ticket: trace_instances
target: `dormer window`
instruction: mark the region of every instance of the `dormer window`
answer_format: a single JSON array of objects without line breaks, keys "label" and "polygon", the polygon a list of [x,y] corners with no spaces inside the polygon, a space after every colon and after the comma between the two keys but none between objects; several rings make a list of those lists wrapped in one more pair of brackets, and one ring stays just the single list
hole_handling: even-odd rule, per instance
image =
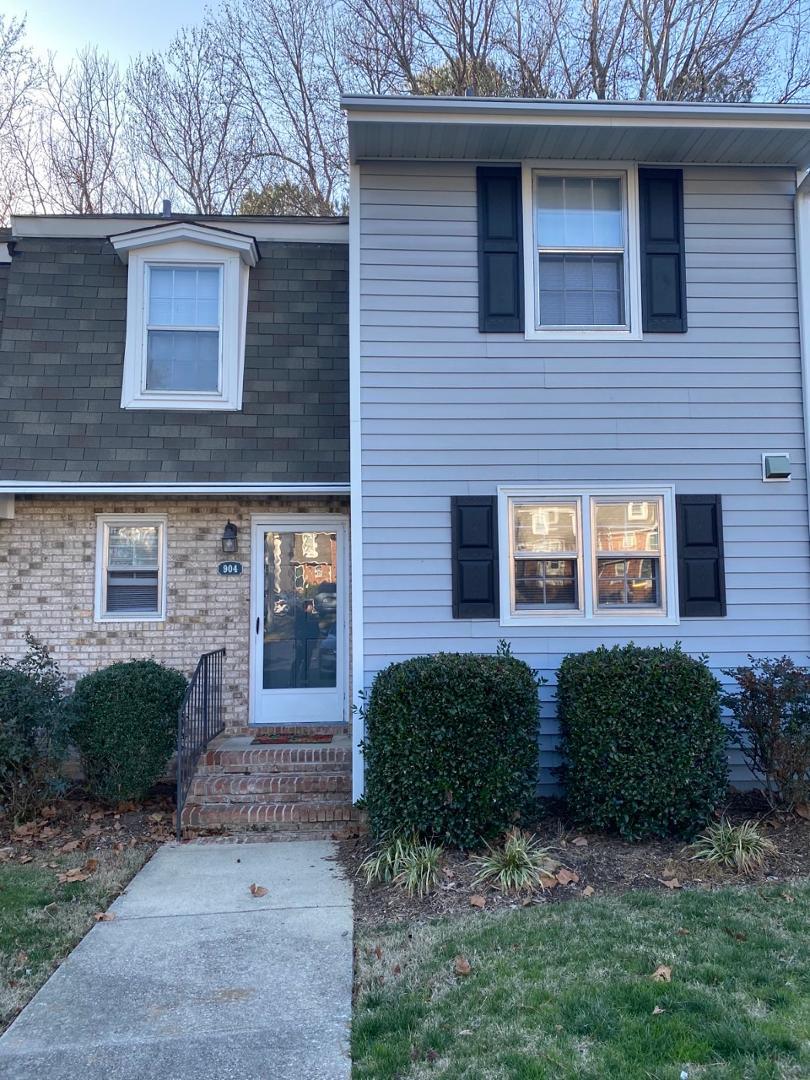
[{"label": "dormer window", "polygon": [[116,249],[129,263],[126,343],[122,391],[122,408],[189,410],[240,410],[242,401],[248,274],[258,257],[254,241],[248,237],[193,223],[172,223],[110,238]]}]

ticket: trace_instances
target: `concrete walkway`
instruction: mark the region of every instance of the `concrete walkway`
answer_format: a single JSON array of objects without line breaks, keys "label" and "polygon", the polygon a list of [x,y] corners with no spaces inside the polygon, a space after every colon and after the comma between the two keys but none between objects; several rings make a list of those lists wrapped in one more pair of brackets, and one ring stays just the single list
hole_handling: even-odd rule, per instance
[{"label": "concrete walkway", "polygon": [[[95,926],[0,1039],[0,1075],[6,1080],[263,1080],[346,1080],[350,1072],[348,1049],[352,977],[351,887],[334,861],[334,845],[315,841],[286,843],[232,843],[168,845],[158,851],[112,907],[116,919]],[[251,882],[268,889],[261,899],[250,895]]]}]

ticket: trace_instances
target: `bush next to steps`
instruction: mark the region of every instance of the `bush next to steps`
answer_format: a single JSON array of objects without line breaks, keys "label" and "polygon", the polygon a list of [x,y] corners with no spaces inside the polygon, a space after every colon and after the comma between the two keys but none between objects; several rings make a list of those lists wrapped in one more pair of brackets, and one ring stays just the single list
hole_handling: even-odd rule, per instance
[{"label": "bush next to steps", "polygon": [[133,660],[115,664],[85,676],[77,682],[70,704],[73,721],[73,737],[80,751],[88,788],[100,799],[111,802],[142,799],[163,774],[175,748],[177,715],[188,682],[181,673],[151,660]]},{"label": "bush next to steps", "polygon": [[364,707],[366,778],[365,800],[371,829],[375,836],[418,833],[466,849],[509,828],[535,793],[538,762],[538,676],[503,643],[496,655],[444,653],[392,664],[376,676]]}]

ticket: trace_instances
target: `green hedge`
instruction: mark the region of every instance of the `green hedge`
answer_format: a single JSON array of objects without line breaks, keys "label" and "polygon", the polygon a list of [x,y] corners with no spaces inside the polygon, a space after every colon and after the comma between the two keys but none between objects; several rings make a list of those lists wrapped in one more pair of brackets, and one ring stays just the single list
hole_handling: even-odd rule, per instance
[{"label": "green hedge", "polygon": [[175,748],[177,713],[185,692],[187,680],[180,672],[163,666],[152,660],[133,660],[115,664],[85,676],[78,681],[70,705],[74,718],[73,734],[80,751],[88,787],[97,797],[110,802],[143,798],[164,772]]},{"label": "green hedge", "polygon": [[567,802],[572,816],[582,824],[603,830],[615,830],[628,839],[670,835],[693,836],[708,820],[727,792],[727,732],[720,718],[720,686],[702,659],[688,657],[679,647],[641,648],[632,644],[566,656],[559,671],[557,696],[563,740]]},{"label": "green hedge", "polygon": [[534,794],[537,772],[538,680],[534,672],[502,646],[496,656],[445,653],[394,663],[376,676],[363,711],[365,720],[366,804],[373,835],[415,832],[464,849],[497,834],[512,824]]}]

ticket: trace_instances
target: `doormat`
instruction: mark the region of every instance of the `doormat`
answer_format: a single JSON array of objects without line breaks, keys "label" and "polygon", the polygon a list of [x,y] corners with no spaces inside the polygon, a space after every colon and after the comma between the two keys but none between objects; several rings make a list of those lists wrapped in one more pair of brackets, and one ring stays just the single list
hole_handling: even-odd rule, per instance
[{"label": "doormat", "polygon": [[274,733],[259,735],[253,738],[251,745],[296,744],[319,744],[332,743],[333,734],[319,734],[313,733],[297,734]]}]

